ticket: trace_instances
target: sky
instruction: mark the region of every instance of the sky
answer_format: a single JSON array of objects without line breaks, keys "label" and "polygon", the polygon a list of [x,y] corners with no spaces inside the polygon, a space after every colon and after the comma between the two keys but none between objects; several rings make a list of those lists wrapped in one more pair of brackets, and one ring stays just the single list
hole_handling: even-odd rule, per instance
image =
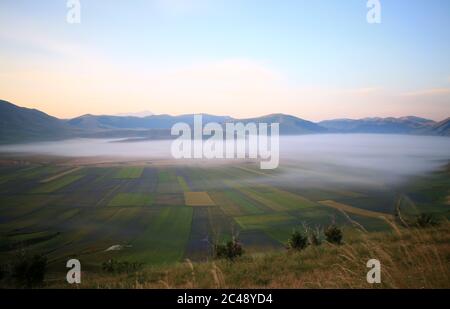
[{"label": "sky", "polygon": [[210,113],[242,118],[277,113],[290,114],[313,121],[336,118],[397,117],[413,115],[440,120],[450,117],[450,0],[381,0],[381,23],[369,24],[366,18],[368,10],[366,0],[210,0],[81,0],[81,24],[67,23],[67,0],[0,0],[0,98],[21,106],[38,109],[61,118],[70,118],[85,114],[113,114],[148,111],[158,114]]}]

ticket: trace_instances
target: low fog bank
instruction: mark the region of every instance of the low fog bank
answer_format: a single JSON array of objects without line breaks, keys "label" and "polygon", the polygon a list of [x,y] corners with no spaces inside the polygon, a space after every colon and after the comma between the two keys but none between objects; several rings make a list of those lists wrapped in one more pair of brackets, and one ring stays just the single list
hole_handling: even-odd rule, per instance
[{"label": "low fog bank", "polygon": [[0,146],[0,152],[15,153],[37,155],[48,155],[70,157],[118,157],[122,159],[131,158],[129,159],[141,158],[154,159],[165,158],[171,158],[170,151],[171,140],[149,140],[134,142],[117,142],[123,140],[113,139],[86,139],[80,138],[67,140],[19,144]]},{"label": "low fog bank", "polygon": [[[371,185],[397,183],[416,175],[422,175],[439,169],[450,161],[450,137],[396,135],[355,134],[332,134],[324,135],[284,136],[280,138],[280,168],[276,171],[268,171],[268,173],[275,173],[276,177],[259,177],[258,181],[277,182],[282,182],[286,185],[320,186],[329,183]],[[7,153],[17,153],[35,155],[52,155],[70,157],[117,157],[123,159],[129,158],[156,159],[171,159],[170,149],[172,140],[150,140],[127,143],[118,143],[110,139],[75,139],[71,140],[0,146],[0,152]]]},{"label": "low fog bank", "polygon": [[282,167],[291,167],[282,175],[283,181],[309,183],[330,182],[379,185],[380,183],[391,184],[407,180],[410,176],[423,175],[440,169],[450,161],[450,138],[444,137],[397,135],[351,134],[331,134],[329,135],[311,135],[296,137],[284,137],[280,143]]}]

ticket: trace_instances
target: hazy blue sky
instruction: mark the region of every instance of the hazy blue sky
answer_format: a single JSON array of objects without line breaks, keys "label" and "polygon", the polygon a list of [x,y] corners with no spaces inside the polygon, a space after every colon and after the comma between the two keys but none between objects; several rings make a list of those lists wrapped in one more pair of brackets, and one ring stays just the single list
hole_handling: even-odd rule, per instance
[{"label": "hazy blue sky", "polygon": [[158,113],[180,113],[204,112],[245,117],[277,112],[288,113],[312,120],[347,117],[419,115],[439,120],[450,116],[450,0],[381,0],[381,24],[367,24],[367,0],[312,0],[308,1],[232,0],[129,0],[81,0],[81,24],[66,23],[66,0],[0,0],[0,97],[21,105],[38,108],[59,117],[70,117],[85,113],[110,114],[148,110]]}]

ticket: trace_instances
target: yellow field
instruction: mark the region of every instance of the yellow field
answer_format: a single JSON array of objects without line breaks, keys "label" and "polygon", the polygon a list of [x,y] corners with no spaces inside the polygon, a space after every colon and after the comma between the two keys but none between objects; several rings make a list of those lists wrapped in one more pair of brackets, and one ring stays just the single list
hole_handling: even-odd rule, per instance
[{"label": "yellow field", "polygon": [[318,203],[322,205],[326,206],[343,211],[349,213],[362,216],[376,218],[381,219],[379,218],[384,218],[393,220],[395,216],[388,214],[379,212],[371,211],[359,208],[344,204],[331,200],[327,200],[323,201],[319,201]]},{"label": "yellow field", "polygon": [[190,206],[215,206],[215,204],[207,192],[184,192],[185,201],[185,205]]},{"label": "yellow field", "polygon": [[182,176],[177,176],[177,179],[180,185],[180,186],[185,192],[190,191],[190,190],[189,186],[185,180]]}]

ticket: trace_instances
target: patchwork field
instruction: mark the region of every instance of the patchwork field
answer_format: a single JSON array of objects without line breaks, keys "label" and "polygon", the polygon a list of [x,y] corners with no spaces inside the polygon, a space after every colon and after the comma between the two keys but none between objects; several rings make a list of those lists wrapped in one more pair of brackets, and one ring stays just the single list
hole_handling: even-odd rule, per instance
[{"label": "patchwork field", "polygon": [[270,214],[258,215],[238,217],[235,218],[236,222],[240,225],[241,228],[246,230],[249,229],[263,229],[268,227],[272,225],[283,225],[283,224],[295,221],[294,217],[288,214],[284,213],[276,213],[274,214]]},{"label": "patchwork field", "polygon": [[37,187],[36,189],[31,192],[33,193],[50,193],[55,191],[66,186],[71,183],[76,181],[83,177],[83,175],[70,175],[59,178],[58,178],[42,185]]},{"label": "patchwork field", "polygon": [[319,204],[323,205],[340,210],[341,211],[351,214],[353,214],[365,217],[378,218],[384,218],[393,220],[394,216],[390,214],[386,214],[382,213],[354,207],[344,204],[340,203],[330,200],[327,200],[323,201],[319,201]]},{"label": "patchwork field", "polygon": [[210,197],[207,192],[184,192],[185,202],[186,206],[214,206],[215,204],[214,202]]},{"label": "patchwork field", "polygon": [[124,179],[128,179],[139,178],[141,175],[143,171],[143,168],[141,167],[126,167],[119,170],[116,175],[115,178]]},{"label": "patchwork field", "polygon": [[394,188],[370,189],[351,187],[305,187],[292,183],[271,182],[282,172],[261,172],[256,165],[244,164],[238,167],[193,165],[137,166],[109,165],[103,166],[76,166],[34,163],[25,165],[2,166],[0,178],[0,262],[8,261],[19,249],[48,255],[51,269],[58,270],[64,269],[64,262],[68,257],[77,256],[88,269],[100,269],[102,263],[112,258],[152,265],[172,263],[188,258],[195,261],[210,259],[212,244],[237,236],[247,252],[256,253],[282,249],[293,230],[304,227],[317,228],[335,223],[349,229],[359,228],[369,231],[382,231],[391,228],[385,220],[394,220],[395,209],[400,206],[404,214],[415,214],[425,211],[449,218],[450,207],[448,203],[449,171],[444,170],[424,179],[413,179],[408,183]]},{"label": "patchwork field", "polygon": [[187,207],[178,208],[174,207],[169,207],[158,210],[150,220],[146,228],[139,237],[130,242],[130,249],[123,251],[121,255],[133,261],[157,264],[172,263],[178,261],[183,257],[190,232],[193,212],[191,208]]},{"label": "patchwork field", "polygon": [[139,207],[140,206],[149,206],[151,205],[153,201],[153,197],[152,196],[148,194],[130,193],[119,193],[109,202],[108,206],[119,207],[125,207],[129,206],[130,207],[135,206]]}]

